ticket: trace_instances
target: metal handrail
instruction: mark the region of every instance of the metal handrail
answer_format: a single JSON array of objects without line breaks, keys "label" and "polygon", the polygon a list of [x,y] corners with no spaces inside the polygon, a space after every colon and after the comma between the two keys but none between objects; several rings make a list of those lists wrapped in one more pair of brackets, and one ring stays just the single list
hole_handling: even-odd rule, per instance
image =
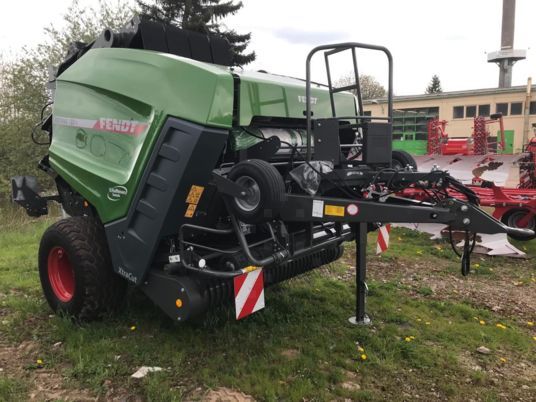
[{"label": "metal handrail", "polygon": [[[393,111],[393,59],[391,53],[386,47],[355,42],[346,42],[344,43],[330,44],[318,46],[312,49],[309,53],[306,60],[306,117],[307,145],[306,160],[311,161],[311,71],[310,65],[312,57],[318,52],[323,50],[327,50],[327,55],[350,49],[352,50],[355,71],[357,71],[355,53],[355,49],[359,48],[382,51],[387,56],[388,62],[388,116],[386,120],[392,121]],[[364,119],[366,116],[356,116],[352,117],[344,117],[347,119],[349,118]],[[367,116],[368,119],[386,119],[378,117]],[[358,77],[356,77],[356,85],[359,86]],[[332,87],[330,82],[330,94],[332,91]],[[361,108],[361,99],[358,100]],[[359,98],[362,96],[358,93]],[[360,109],[360,113],[364,112]]]}]

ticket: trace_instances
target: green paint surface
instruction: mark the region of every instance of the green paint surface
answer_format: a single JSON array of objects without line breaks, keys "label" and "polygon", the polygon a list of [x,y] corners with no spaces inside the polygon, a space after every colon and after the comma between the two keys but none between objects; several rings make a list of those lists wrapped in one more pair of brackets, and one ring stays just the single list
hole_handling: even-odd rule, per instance
[{"label": "green paint surface", "polygon": [[[234,85],[233,72],[228,68],[168,54],[145,50],[113,48],[91,50],[58,77],[53,108],[54,119],[50,158],[51,165],[60,176],[95,207],[104,224],[126,215],[163,125],[168,117],[175,117],[205,126],[231,130],[233,123]],[[239,125],[248,126],[254,116],[297,118],[304,119],[305,99],[305,82],[297,79],[254,72],[237,73],[240,79]],[[328,87],[312,84],[312,108],[315,118],[332,117]],[[350,93],[339,93],[334,96],[337,116],[352,116],[356,114],[355,97]]]},{"label": "green paint surface", "polygon": [[[289,77],[249,71],[240,73],[240,100],[239,125],[248,127],[253,117],[258,116],[296,118],[304,118],[304,112],[306,108],[305,95],[305,81]],[[311,108],[315,118],[327,118],[332,116],[328,87],[312,84],[311,91]],[[338,93],[334,95],[336,116],[341,117],[356,115],[356,106],[354,94],[349,93]]]},{"label": "green paint surface", "polygon": [[[50,161],[52,166],[64,179],[96,208],[102,221],[107,222],[120,218],[126,213],[163,124],[168,116],[176,117],[207,126],[230,128],[232,121],[233,91],[233,77],[226,68],[166,54],[142,50],[113,48],[91,50],[62,74],[58,78],[53,112],[56,119],[64,120],[60,124],[56,121],[53,126],[53,139],[50,148]],[[112,127],[134,121],[147,126],[138,135],[98,130],[81,125],[100,120],[111,121]],[[109,190],[121,185],[119,197],[113,196]]]}]

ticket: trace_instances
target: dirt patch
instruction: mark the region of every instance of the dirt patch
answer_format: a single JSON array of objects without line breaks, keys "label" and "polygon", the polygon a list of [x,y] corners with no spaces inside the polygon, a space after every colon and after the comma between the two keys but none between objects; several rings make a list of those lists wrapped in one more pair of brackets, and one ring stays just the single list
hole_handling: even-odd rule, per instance
[{"label": "dirt patch", "polygon": [[253,397],[238,391],[223,387],[221,387],[213,390],[209,390],[201,400],[201,401],[206,402],[254,402],[255,400]]},{"label": "dirt patch", "polygon": [[281,352],[281,355],[289,359],[289,360],[293,360],[297,358],[300,354],[300,353],[298,350],[294,349],[286,349]]},{"label": "dirt patch", "polygon": [[341,382],[341,387],[346,390],[351,391],[359,391],[361,388],[362,387],[358,384],[353,382],[347,381],[342,383]]},{"label": "dirt patch", "polygon": [[[462,301],[467,302],[475,306],[488,309],[506,316],[512,316],[524,322],[533,320],[536,315],[536,298],[532,295],[536,294],[536,283],[532,280],[519,280],[517,269],[526,271],[534,261],[520,261],[519,267],[495,268],[492,276],[488,276],[471,274],[465,278],[458,273],[452,273],[449,269],[454,262],[446,260],[435,259],[429,262],[406,262],[402,260],[385,262],[376,260],[369,261],[367,276],[371,280],[379,282],[397,282],[409,289],[410,297],[425,297],[439,300]],[[354,280],[355,270],[351,256],[345,256],[343,260],[348,268],[345,272],[331,273],[339,280]],[[425,289],[427,294],[422,294]]]},{"label": "dirt patch", "polygon": [[39,355],[39,346],[36,342],[30,341],[25,341],[20,344],[15,346],[9,345],[5,343],[0,343],[0,367],[2,370],[2,374],[10,378],[23,379],[29,385],[28,396],[28,401],[56,401],[54,400],[85,402],[98,400],[96,396],[85,390],[70,389],[63,387],[64,378],[59,371],[46,368],[46,362],[38,363]]}]

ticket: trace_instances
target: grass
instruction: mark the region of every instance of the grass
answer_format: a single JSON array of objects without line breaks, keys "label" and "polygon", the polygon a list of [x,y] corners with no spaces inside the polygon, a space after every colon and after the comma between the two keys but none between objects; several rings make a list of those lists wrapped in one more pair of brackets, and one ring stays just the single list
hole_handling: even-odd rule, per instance
[{"label": "grass", "polygon": [[[261,400],[329,400],[349,398],[353,400],[407,400],[419,395],[421,399],[501,399],[502,392],[523,399],[524,386],[534,387],[530,379],[515,373],[519,364],[536,366],[534,334],[518,320],[460,301],[434,299],[434,290],[422,284],[414,294],[396,280],[369,280],[368,312],[374,318],[372,327],[353,327],[347,321],[354,308],[354,284],[336,277],[348,270],[342,261],[272,288],[266,294],[267,309],[239,322],[235,321],[232,306],[223,306],[196,320],[180,325],[173,323],[139,292],[132,291],[121,314],[103,321],[78,326],[65,318],[52,316],[41,295],[36,266],[36,254],[40,235],[51,221],[40,220],[2,228],[0,235],[0,337],[9,347],[31,342],[36,347],[15,357],[0,374],[0,400],[21,400],[32,387],[36,376],[49,371],[61,373],[62,387],[76,391],[83,389],[107,399],[117,395],[135,395],[149,401],[191,400],[209,389],[224,387],[239,390]],[[372,264],[406,264],[441,265],[458,271],[458,262],[443,243],[431,243],[425,236],[397,229],[392,232],[392,249],[385,255],[370,258]],[[512,279],[529,278],[534,274],[533,264],[499,258],[477,257],[476,276],[486,280],[501,266],[519,264]],[[142,365],[163,367],[163,372],[150,374],[144,380],[134,380],[129,376]],[[474,350],[483,344],[493,351],[490,355],[478,355]],[[535,241],[524,245],[536,255]],[[359,389],[344,387],[347,382],[359,384]],[[495,327],[497,323],[505,324],[506,330]],[[43,360],[43,368],[36,364],[37,358]],[[0,364],[5,363],[0,352]]]}]

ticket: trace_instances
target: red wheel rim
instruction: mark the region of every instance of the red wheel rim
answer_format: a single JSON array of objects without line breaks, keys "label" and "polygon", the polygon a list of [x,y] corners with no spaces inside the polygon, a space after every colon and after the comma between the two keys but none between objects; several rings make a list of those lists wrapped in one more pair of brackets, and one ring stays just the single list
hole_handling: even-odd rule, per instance
[{"label": "red wheel rim", "polygon": [[51,249],[48,256],[48,273],[50,284],[55,295],[61,302],[69,302],[73,297],[75,285],[74,275],[74,271],[69,260],[66,252],[64,248],[58,246]]}]

